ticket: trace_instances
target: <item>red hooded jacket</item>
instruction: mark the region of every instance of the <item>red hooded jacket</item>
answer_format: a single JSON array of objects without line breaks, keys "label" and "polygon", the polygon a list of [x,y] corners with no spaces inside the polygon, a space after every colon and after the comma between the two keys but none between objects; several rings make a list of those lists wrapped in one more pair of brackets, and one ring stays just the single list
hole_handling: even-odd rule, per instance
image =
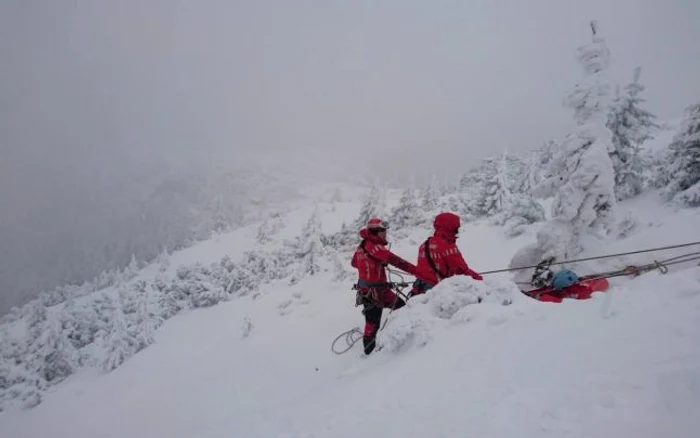
[{"label": "red hooded jacket", "polygon": [[[435,217],[434,226],[434,235],[421,245],[419,249],[418,256],[417,268],[423,271],[427,270],[434,273],[433,279],[427,282],[433,285],[437,284],[440,280],[457,275],[467,275],[477,280],[483,280],[482,276],[469,268],[456,244],[456,240],[460,225],[460,217],[452,213],[442,213]],[[432,266],[426,254],[426,242],[435,267]]]},{"label": "red hooded jacket", "polygon": [[387,264],[391,265],[408,273],[424,281],[429,281],[434,277],[429,270],[421,269],[394,254],[384,246],[388,243],[379,236],[370,234],[366,227],[359,232],[360,236],[363,240],[354,253],[352,260],[351,265],[358,270],[359,281],[369,283],[387,283],[387,278],[385,268]]}]

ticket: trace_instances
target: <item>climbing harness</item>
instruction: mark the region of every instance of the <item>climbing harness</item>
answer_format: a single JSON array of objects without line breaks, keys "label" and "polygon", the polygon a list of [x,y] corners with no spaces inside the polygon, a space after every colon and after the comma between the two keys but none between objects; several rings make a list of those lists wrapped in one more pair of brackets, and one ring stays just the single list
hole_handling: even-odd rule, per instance
[{"label": "climbing harness", "polygon": [[[345,353],[351,349],[358,342],[363,338],[363,332],[357,327],[344,332],[337,336],[331,345],[331,349],[335,354],[340,355]],[[398,276],[401,281],[397,282],[392,282],[382,283],[382,285],[391,288],[395,294],[395,297],[390,310],[387,315],[383,323],[377,332],[377,334],[385,328],[389,320],[389,317],[394,310],[400,295],[407,303],[410,297],[402,292],[410,284],[404,281],[404,277],[399,272],[386,267],[391,279],[391,274]],[[343,349],[340,349],[335,345],[344,338],[347,346]],[[358,292],[356,296],[356,307],[359,305]],[[357,290],[359,284],[354,284],[352,290]],[[372,299],[370,296],[366,296],[362,299]],[[372,305],[380,305],[375,300]]]}]

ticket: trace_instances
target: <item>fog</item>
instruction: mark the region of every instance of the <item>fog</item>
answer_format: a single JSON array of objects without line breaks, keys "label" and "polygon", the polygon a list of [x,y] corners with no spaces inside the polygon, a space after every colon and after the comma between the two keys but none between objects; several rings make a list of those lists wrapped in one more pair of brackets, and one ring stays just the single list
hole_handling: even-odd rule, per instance
[{"label": "fog", "polygon": [[[525,151],[571,129],[571,117],[560,101],[580,75],[574,57],[576,47],[590,40],[589,20],[596,18],[612,52],[612,77],[621,83],[631,79],[634,67],[641,65],[649,108],[663,119],[675,118],[700,95],[700,2],[693,0],[539,1],[517,2],[399,1],[368,2],[292,1],[218,1],[132,0],[110,1],[9,1],[0,4],[0,312],[47,287],[88,278],[103,268],[123,265],[132,252],[149,257],[168,239],[202,219],[182,212],[211,204],[209,197],[226,196],[230,215],[239,221],[242,209],[250,208],[248,193],[265,191],[266,185],[238,189],[248,172],[279,176],[273,187],[290,187],[289,179],[356,180],[376,175],[401,185],[413,176],[420,182],[437,172],[442,178],[455,178],[475,161],[502,150]],[[174,222],[171,234],[155,233],[164,217]],[[225,172],[241,176],[220,186]],[[278,198],[293,194],[276,191]]]}]

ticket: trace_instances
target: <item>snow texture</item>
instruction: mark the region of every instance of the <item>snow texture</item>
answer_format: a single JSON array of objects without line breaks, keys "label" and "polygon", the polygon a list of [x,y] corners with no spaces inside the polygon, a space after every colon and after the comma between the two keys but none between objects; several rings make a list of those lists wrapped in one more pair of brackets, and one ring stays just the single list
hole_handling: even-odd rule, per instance
[{"label": "snow texture", "polygon": [[[257,226],[235,231],[205,245],[169,255],[169,267],[147,266],[129,281],[47,307],[40,299],[6,316],[0,326],[0,436],[17,437],[232,437],[356,437],[371,434],[384,437],[439,436],[693,436],[700,425],[696,413],[700,409],[699,338],[700,268],[691,264],[673,267],[669,274],[649,273],[635,279],[616,279],[607,294],[595,294],[590,301],[567,301],[561,304],[539,303],[521,294],[509,274],[487,276],[482,283],[463,276],[447,279],[426,294],[412,298],[404,308],[384,315],[385,328],[377,336],[381,349],[366,358],[357,345],[342,357],[332,354],[327,347],[337,334],[363,323],[348,279],[337,283],[331,270],[303,276],[292,286],[289,281],[303,264],[295,251],[309,229],[322,229],[322,241],[340,230],[345,219],[355,217],[361,204],[339,202],[306,207],[283,216],[285,225],[265,246],[255,247]],[[607,253],[697,239],[700,209],[670,210],[652,195],[620,204],[628,212],[636,212],[637,225],[625,239],[607,241]],[[480,270],[503,267],[523,245],[534,243],[540,224],[533,224],[515,239],[507,239],[500,227],[477,222],[464,225],[458,243],[470,265]],[[394,252],[412,255],[427,230],[408,227],[406,238],[392,241]],[[587,264],[584,273],[655,259],[659,253],[642,257]],[[318,265],[349,264],[349,252],[325,252]],[[221,257],[224,247],[232,256]]]}]

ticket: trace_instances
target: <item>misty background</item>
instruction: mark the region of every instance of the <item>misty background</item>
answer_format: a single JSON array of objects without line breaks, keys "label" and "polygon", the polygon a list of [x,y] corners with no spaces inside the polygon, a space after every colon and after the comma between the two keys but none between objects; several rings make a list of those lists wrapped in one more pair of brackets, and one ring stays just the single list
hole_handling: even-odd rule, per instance
[{"label": "misty background", "polygon": [[612,53],[611,71],[616,82],[628,83],[640,64],[648,107],[662,120],[677,118],[700,94],[700,3],[694,0],[496,1],[481,2],[365,1],[150,1],[10,0],[0,2],[0,313],[47,288],[90,279],[103,270],[124,267],[133,256],[143,261],[207,237],[212,231],[256,220],[276,204],[300,197],[299,188],[315,181],[346,181],[361,183],[375,176],[390,184],[424,183],[434,174],[453,180],[479,160],[503,150],[522,152],[569,131],[574,121],[560,101],[580,77],[574,50],[590,40],[589,20],[596,19]]}]

